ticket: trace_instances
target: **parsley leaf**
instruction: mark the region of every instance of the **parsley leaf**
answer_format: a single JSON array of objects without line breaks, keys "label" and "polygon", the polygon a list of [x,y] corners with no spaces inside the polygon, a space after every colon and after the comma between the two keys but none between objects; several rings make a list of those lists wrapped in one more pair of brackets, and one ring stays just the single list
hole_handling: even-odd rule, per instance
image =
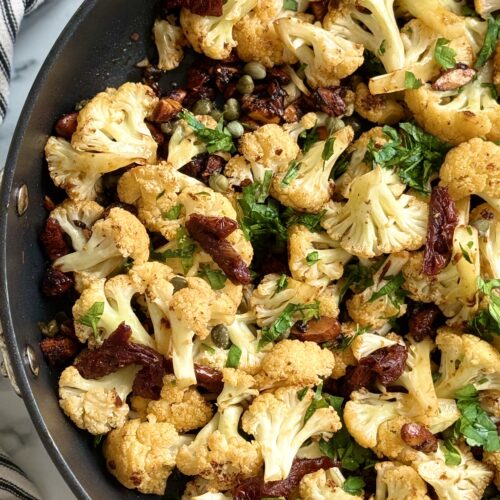
[{"label": "parsley leaf", "polygon": [[347,493],[354,496],[358,496],[362,494],[365,485],[365,481],[361,477],[357,476],[350,476],[345,481],[342,486],[343,490]]},{"label": "parsley leaf", "polygon": [[298,4],[297,0],[283,0],[283,9],[288,10],[295,11],[295,13],[298,9]]},{"label": "parsley leaf", "polygon": [[307,153],[314,144],[320,140],[319,134],[317,130],[316,124],[312,129],[303,131],[299,136],[299,139],[303,139],[302,145],[301,150],[302,148],[303,153]]},{"label": "parsley leaf", "polygon": [[161,252],[152,251],[150,254],[150,259],[164,262],[168,259],[179,258],[184,271],[186,272],[193,266],[193,257],[197,247],[196,243],[190,237],[186,229],[184,228],[179,228],[176,234],[176,244],[177,248],[165,250]]},{"label": "parsley leaf", "polygon": [[[320,382],[315,392],[312,400],[304,415],[304,424],[308,421],[317,409],[324,408],[331,406],[337,410],[341,406],[343,399],[338,397],[329,395],[322,392],[323,388],[323,382]],[[305,395],[307,391],[307,387],[305,391],[301,398],[298,391],[297,395],[301,401]]]},{"label": "parsley leaf", "polygon": [[478,276],[477,283],[477,288],[489,299],[488,308],[482,311],[468,322],[468,326],[471,331],[480,337],[490,342],[494,340],[494,337],[500,335],[500,279],[485,280]]},{"label": "parsley leaf", "polygon": [[456,65],[456,51],[448,46],[449,40],[442,38],[438,38],[435,47],[434,58],[439,65],[444,69],[453,69]]},{"label": "parsley leaf", "polygon": [[300,400],[298,401],[302,401],[307,393],[308,389],[307,385],[306,387],[303,388],[297,391],[297,398]]},{"label": "parsley leaf", "polygon": [[368,302],[373,302],[379,298],[387,295],[389,299],[394,306],[397,307],[403,303],[406,292],[400,288],[404,282],[404,277],[401,271],[397,275],[390,277],[383,278],[388,281],[385,285],[372,295]]},{"label": "parsley leaf", "polygon": [[415,75],[411,72],[407,71],[405,71],[405,76],[404,87],[407,89],[416,89],[421,88],[422,84],[421,80],[417,79]]},{"label": "parsley leaf", "polygon": [[162,218],[169,220],[174,220],[178,219],[182,208],[182,204],[178,204],[176,205],[166,212],[162,214]]},{"label": "parsley leaf", "polygon": [[312,251],[314,252],[310,252],[306,257],[306,261],[309,266],[311,266],[313,265],[320,260],[318,251]]},{"label": "parsley leaf", "polygon": [[459,419],[455,424],[454,429],[455,433],[464,437],[466,442],[469,446],[479,446],[483,447],[485,451],[492,452],[500,451],[500,439],[498,435],[496,425],[489,416],[482,408],[479,403],[479,394],[473,385],[469,385],[456,392],[455,397],[457,401],[457,406],[460,411],[461,415]]},{"label": "parsley leaf", "polygon": [[99,447],[99,446],[106,435],[107,434],[98,434],[100,435],[96,435],[92,436],[93,447],[95,448]]},{"label": "parsley leaf", "polygon": [[275,294],[277,294],[284,290],[288,287],[288,277],[286,274],[282,274],[278,280],[276,285],[276,289],[274,293]]},{"label": "parsley leaf", "polygon": [[288,304],[278,318],[275,320],[271,326],[262,329],[262,336],[259,342],[259,349],[260,349],[269,343],[273,342],[281,337],[289,331],[298,319],[301,319],[306,322],[312,319],[319,319],[319,302],[317,301],[307,304]]},{"label": "parsley leaf", "polygon": [[208,352],[210,354],[214,354],[216,353],[216,349],[213,347],[205,343],[202,343],[201,346],[202,347],[204,351]]},{"label": "parsley leaf", "polygon": [[406,122],[399,125],[399,131],[389,126],[384,126],[382,130],[389,140],[381,148],[377,148],[372,139],[368,145],[365,161],[371,162],[373,167],[379,165],[384,168],[392,169],[397,172],[402,182],[411,187],[425,194],[430,192],[430,180],[439,170],[443,161],[444,157],[452,146],[427,133],[412,123]]},{"label": "parsley leaf", "polygon": [[336,137],[330,136],[325,142],[321,157],[323,161],[323,168],[325,167],[326,163],[332,156],[334,152],[334,148],[335,138]]},{"label": "parsley leaf", "polygon": [[86,314],[76,321],[78,323],[90,327],[91,327],[95,338],[98,339],[100,338],[97,326],[103,314],[104,310],[104,302],[95,302],[86,313]]},{"label": "parsley leaf", "polygon": [[478,69],[484,66],[487,61],[492,55],[495,49],[496,43],[500,35],[500,25],[499,20],[495,20],[490,14],[487,21],[487,29],[483,43],[483,45],[478,55],[477,60],[475,64],[475,68]]},{"label": "parsley leaf", "polygon": [[234,344],[230,347],[228,354],[227,360],[226,363],[226,367],[231,368],[237,368],[239,364],[242,353],[242,351],[239,347]]},{"label": "parsley leaf", "polygon": [[461,464],[461,458],[460,454],[449,439],[444,440],[444,447],[443,452],[445,459],[446,465],[451,466],[456,466]]},{"label": "parsley leaf", "polygon": [[331,345],[327,346],[331,348],[335,351],[344,351],[349,348],[352,344],[355,338],[367,332],[370,328],[370,326],[360,327],[359,328],[359,324],[355,333],[352,336],[341,334]]},{"label": "parsley leaf", "polygon": [[256,199],[257,203],[265,203],[266,200],[269,194],[270,186],[272,181],[273,175],[273,170],[265,170],[264,177],[259,189]]},{"label": "parsley leaf", "polygon": [[202,124],[192,113],[187,110],[183,109],[179,115],[180,118],[186,121],[189,126],[193,129],[195,134],[198,139],[206,144],[208,153],[212,153],[220,151],[236,152],[232,136],[228,131],[224,129],[222,117],[215,129],[211,129]]},{"label": "parsley leaf", "polygon": [[358,263],[356,264],[348,264],[345,268],[341,286],[339,292],[339,301],[342,301],[347,291],[351,288],[357,293],[362,291],[374,284],[373,279],[373,275],[376,270],[372,267],[367,267]]},{"label": "parsley leaf", "polygon": [[207,265],[201,265],[198,272],[198,276],[204,279],[209,283],[213,290],[220,290],[224,288],[227,277],[222,270],[217,269],[217,270],[210,269]]},{"label": "parsley leaf", "polygon": [[301,165],[302,164],[294,160],[290,165],[286,173],[281,182],[282,185],[287,186],[298,176]]},{"label": "parsley leaf", "polygon": [[378,50],[378,54],[381,55],[385,54],[386,50],[386,43],[387,45],[385,38],[381,43]]},{"label": "parsley leaf", "polygon": [[305,225],[311,232],[318,232],[322,229],[320,225],[321,220],[326,212],[325,210],[322,211],[316,214],[302,213],[296,212],[289,208],[287,208],[283,213],[283,217],[285,225],[287,228],[295,224]]}]

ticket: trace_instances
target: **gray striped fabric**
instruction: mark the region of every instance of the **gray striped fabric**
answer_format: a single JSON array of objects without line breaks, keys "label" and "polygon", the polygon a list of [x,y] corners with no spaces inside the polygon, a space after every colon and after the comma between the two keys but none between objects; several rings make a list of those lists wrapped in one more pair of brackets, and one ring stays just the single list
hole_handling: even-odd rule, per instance
[{"label": "gray striped fabric", "polygon": [[16,36],[22,19],[24,15],[28,14],[44,1],[42,0],[0,0],[0,125],[6,113],[9,83],[11,70],[13,47]]},{"label": "gray striped fabric", "polygon": [[17,500],[21,499],[26,500],[40,500],[41,498],[35,487],[26,476],[24,472],[12,462],[10,458],[0,449],[0,500]]}]

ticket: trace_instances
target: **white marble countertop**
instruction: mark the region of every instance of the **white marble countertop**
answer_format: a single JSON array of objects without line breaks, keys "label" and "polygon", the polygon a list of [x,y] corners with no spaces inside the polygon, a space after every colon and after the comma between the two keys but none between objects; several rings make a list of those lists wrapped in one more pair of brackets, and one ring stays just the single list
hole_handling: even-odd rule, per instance
[{"label": "white marble countertop", "polygon": [[[22,107],[40,67],[52,46],[67,22],[84,0],[47,0],[40,8],[24,20],[16,43],[8,114],[4,123],[0,128],[0,169],[4,167],[10,142]],[[16,396],[5,379],[0,376],[0,445],[27,474],[37,486],[44,500],[74,500],[75,498],[56,469],[44,448],[31,422],[22,400]]]}]

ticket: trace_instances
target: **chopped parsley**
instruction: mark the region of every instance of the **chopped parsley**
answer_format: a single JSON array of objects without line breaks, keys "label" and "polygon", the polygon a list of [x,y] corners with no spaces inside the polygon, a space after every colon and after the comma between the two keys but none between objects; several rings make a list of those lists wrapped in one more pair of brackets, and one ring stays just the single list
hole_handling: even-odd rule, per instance
[{"label": "chopped parsley", "polygon": [[405,71],[405,76],[404,87],[407,89],[416,89],[421,88],[422,84],[421,80],[417,79],[413,72]]},{"label": "chopped parsley", "polygon": [[401,287],[404,282],[404,277],[401,272],[396,275],[391,277],[383,278],[388,281],[382,288],[373,294],[369,300],[369,302],[373,302],[378,299],[384,296],[387,296],[392,304],[396,307],[398,307],[404,302],[404,298],[406,295],[406,293]]},{"label": "chopped parsley", "polygon": [[310,232],[318,232],[322,230],[320,223],[326,211],[324,210],[316,214],[302,213],[296,212],[288,207],[283,213],[283,217],[286,228],[296,224],[303,225],[308,228]]},{"label": "chopped parsley", "polygon": [[345,481],[342,486],[343,490],[347,493],[354,496],[358,496],[362,495],[364,486],[365,486],[365,481],[361,477],[357,476],[350,476]]},{"label": "chopped parsley", "polygon": [[159,252],[155,251],[151,251],[150,255],[152,260],[156,260],[164,262],[169,259],[178,258],[180,259],[184,272],[186,272],[192,267],[195,253],[197,246],[195,242],[190,237],[186,229],[184,228],[179,228],[176,234],[176,244],[177,248],[169,249]]},{"label": "chopped parsley", "polygon": [[316,124],[312,129],[301,132],[298,139],[303,139],[302,145],[301,150],[302,148],[303,153],[307,153],[311,148],[314,144],[320,140],[319,134],[317,130]]},{"label": "chopped parsley", "polygon": [[276,289],[274,293],[274,295],[279,293],[284,290],[287,289],[288,285],[288,277],[286,274],[282,274],[278,280],[276,285]]},{"label": "chopped parsley", "polygon": [[378,54],[381,55],[385,54],[386,50],[386,47],[387,43],[385,39],[381,42],[381,43],[378,50]]},{"label": "chopped parsley", "polygon": [[89,327],[93,329],[92,330],[95,338],[99,340],[100,336],[97,326],[104,312],[104,302],[95,302],[86,313],[86,314],[76,321],[78,323]]},{"label": "chopped parsley", "polygon": [[232,136],[224,127],[222,117],[215,129],[211,129],[202,124],[192,113],[187,110],[183,109],[179,115],[181,119],[185,120],[188,125],[193,129],[195,134],[198,139],[206,144],[208,153],[213,153],[220,151],[236,152]]},{"label": "chopped parsley", "polygon": [[282,185],[287,186],[298,176],[301,167],[301,163],[298,162],[294,160],[290,165],[286,173],[281,182]]},{"label": "chopped parsley", "polygon": [[216,269],[217,270],[211,269],[206,265],[202,265],[198,272],[198,276],[204,279],[208,282],[213,290],[220,290],[224,288],[227,277],[222,270]]},{"label": "chopped parsley", "polygon": [[434,54],[434,58],[439,65],[444,69],[453,69],[456,65],[456,52],[452,48],[448,46],[449,40],[442,38],[438,38],[435,48]]},{"label": "chopped parsley", "polygon": [[492,55],[494,53],[497,41],[500,36],[500,20],[494,18],[491,14],[487,21],[487,29],[483,43],[482,47],[479,53],[475,64],[475,68],[479,69],[484,66],[487,61]]},{"label": "chopped parsley", "polygon": [[298,401],[302,401],[307,393],[308,389],[308,387],[305,387],[297,391],[297,398],[300,400]]},{"label": "chopped parsley", "polygon": [[240,362],[242,351],[239,347],[234,344],[231,346],[229,350],[227,359],[226,363],[226,367],[231,368],[237,368]]},{"label": "chopped parsley", "polygon": [[205,343],[202,343],[201,345],[202,349],[210,354],[214,354],[216,353],[216,349],[213,347]]},{"label": "chopped parsley", "polygon": [[306,261],[309,266],[311,266],[318,262],[320,260],[318,251],[312,251],[314,252],[310,252],[306,257]]},{"label": "chopped parsley", "polygon": [[327,161],[333,156],[334,150],[335,137],[331,136],[325,141],[325,143],[321,157],[323,161],[323,169],[325,166]]},{"label": "chopped parsley", "polygon": [[[304,415],[304,424],[311,418],[315,411],[321,408],[326,408],[330,406],[336,409],[341,406],[343,399],[339,397],[333,396],[322,392],[323,386],[323,381],[317,387],[312,400]],[[302,397],[298,396],[300,391],[298,391],[297,395],[301,401],[307,392],[307,387],[306,390],[302,395]]]},{"label": "chopped parsley", "polygon": [[288,10],[295,11],[295,13],[298,9],[298,1],[296,0],[283,0],[283,9]]},{"label": "chopped parsley", "polygon": [[175,220],[179,218],[182,209],[182,205],[180,204],[176,204],[176,205],[166,212],[162,214],[162,217],[167,220]]},{"label": "chopped parsley", "polygon": [[488,299],[488,308],[482,311],[468,322],[468,329],[481,338],[490,342],[494,340],[495,336],[500,335],[500,279],[485,280],[478,276],[477,283],[478,290],[482,292]]},{"label": "chopped parsley", "polygon": [[258,203],[265,203],[268,196],[273,176],[273,170],[266,170],[262,182],[259,187],[259,190],[257,194],[256,199]]},{"label": "chopped parsley", "polygon": [[373,275],[376,270],[374,267],[368,267],[364,266],[359,263],[355,263],[349,264],[344,268],[344,273],[339,292],[339,301],[342,301],[348,290],[352,288],[355,293],[358,293],[373,285]]},{"label": "chopped parsley", "polygon": [[259,342],[259,349],[263,348],[266,345],[279,339],[289,331],[295,323],[296,321],[300,319],[306,322],[312,319],[319,319],[319,302],[317,301],[307,304],[288,304],[283,311],[271,326],[262,329],[262,336]]},{"label": "chopped parsley", "polygon": [[446,465],[451,466],[455,466],[460,465],[461,461],[461,456],[458,450],[452,444],[451,440],[447,439],[444,442],[444,449],[442,450],[445,458]]}]

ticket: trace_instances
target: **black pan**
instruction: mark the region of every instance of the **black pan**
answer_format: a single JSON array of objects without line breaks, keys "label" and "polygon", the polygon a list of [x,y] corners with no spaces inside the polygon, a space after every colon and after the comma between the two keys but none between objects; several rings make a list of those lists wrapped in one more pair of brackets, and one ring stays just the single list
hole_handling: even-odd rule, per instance
[{"label": "black pan", "polygon": [[[100,500],[116,499],[159,498],[136,494],[120,486],[106,471],[100,450],[96,450],[86,435],[75,428],[59,409],[57,398],[57,375],[49,370],[42,357],[38,344],[40,336],[36,321],[48,321],[61,306],[42,298],[39,289],[39,282],[46,262],[37,241],[46,216],[42,203],[44,194],[51,189],[43,159],[43,147],[57,117],[72,110],[76,102],[94,95],[108,86],[116,86],[127,80],[137,81],[140,77],[139,71],[133,67],[151,48],[150,35],[154,16],[153,12],[154,0],[87,0],[72,18],[50,53],[35,82],[22,112],[13,140],[5,169],[1,194],[0,249],[0,304],[1,320],[15,377],[31,417],[45,446],[58,469],[78,498]],[[18,192],[25,184],[29,199],[28,208],[22,215],[18,214]],[[26,354],[26,346],[31,346],[40,368],[37,377],[31,371]],[[136,31],[140,34],[139,42],[131,42],[130,35]]]}]

